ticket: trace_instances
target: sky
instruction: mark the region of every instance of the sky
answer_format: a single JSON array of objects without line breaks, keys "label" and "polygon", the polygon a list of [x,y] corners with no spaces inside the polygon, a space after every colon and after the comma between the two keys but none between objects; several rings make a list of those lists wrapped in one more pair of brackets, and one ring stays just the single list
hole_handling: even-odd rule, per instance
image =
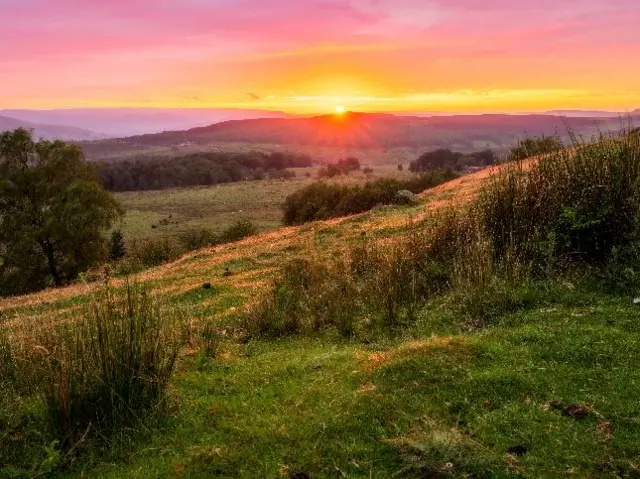
[{"label": "sky", "polygon": [[265,109],[299,113],[319,113],[332,111],[339,106],[358,111],[429,112],[523,112],[556,109],[597,109],[625,111],[640,107],[640,0],[97,0],[0,0],[0,108],[42,109],[68,107],[205,107]]}]

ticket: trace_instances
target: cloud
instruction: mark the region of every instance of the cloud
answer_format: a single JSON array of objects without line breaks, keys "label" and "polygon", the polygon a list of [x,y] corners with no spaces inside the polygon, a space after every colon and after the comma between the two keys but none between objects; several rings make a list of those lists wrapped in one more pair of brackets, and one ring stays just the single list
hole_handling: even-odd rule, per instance
[{"label": "cloud", "polygon": [[[186,100],[184,92],[198,91],[199,101],[265,102],[267,95],[281,95],[292,89],[304,96],[362,90],[366,96],[402,95],[409,91],[456,91],[460,89],[543,89],[630,90],[640,83],[640,67],[636,61],[640,43],[640,6],[636,0],[582,0],[578,7],[575,0],[539,0],[535,2],[504,0],[19,0],[0,0],[0,89],[15,101],[80,102],[116,102],[143,96],[168,103]],[[265,94],[244,93],[255,89]]]}]

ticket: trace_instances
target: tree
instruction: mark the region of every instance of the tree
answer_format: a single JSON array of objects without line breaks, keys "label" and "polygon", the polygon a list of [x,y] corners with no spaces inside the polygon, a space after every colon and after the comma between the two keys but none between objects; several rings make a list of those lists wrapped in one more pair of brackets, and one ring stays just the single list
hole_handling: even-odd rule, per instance
[{"label": "tree", "polygon": [[30,132],[23,129],[0,134],[0,295],[19,294],[41,289],[51,284],[58,286],[67,284],[85,270],[106,257],[105,239],[103,233],[123,211],[118,203],[102,186],[97,169],[85,159],[79,147],[60,141],[34,141]]},{"label": "tree", "polygon": [[123,258],[126,254],[126,248],[123,234],[120,230],[116,230],[112,232],[110,243],[109,252],[109,259],[112,261],[117,261]]}]

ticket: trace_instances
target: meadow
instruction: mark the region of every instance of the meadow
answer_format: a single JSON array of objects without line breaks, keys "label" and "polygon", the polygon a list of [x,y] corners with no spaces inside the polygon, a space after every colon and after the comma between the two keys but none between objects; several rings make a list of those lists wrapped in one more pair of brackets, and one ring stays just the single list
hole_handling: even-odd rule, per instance
[{"label": "meadow", "polygon": [[[283,212],[282,206],[287,196],[317,180],[318,167],[292,169],[296,175],[292,180],[263,180],[223,184],[210,187],[178,188],[162,190],[116,193],[116,197],[127,211],[121,224],[116,226],[121,229],[127,241],[173,237],[192,231],[207,230],[218,233],[239,221],[250,221],[256,225],[260,231],[268,231],[279,227],[282,223]],[[375,166],[372,174],[367,175],[362,171],[355,171],[346,176],[327,179],[327,183],[343,185],[360,184],[381,177],[392,177],[402,179],[412,178],[412,174],[406,170],[398,171],[397,165]]]},{"label": "meadow", "polygon": [[[32,389],[15,392],[6,380],[0,395],[0,473],[10,477],[289,477],[636,477],[640,473],[638,403],[640,388],[640,308],[631,301],[638,291],[637,209],[640,174],[640,136],[602,142],[462,177],[422,193],[418,205],[378,207],[364,214],[281,228],[234,243],[196,251],[130,279],[143,289],[132,325],[147,317],[165,319],[152,328],[169,348],[178,345],[175,367],[162,406],[153,414],[136,413],[133,420],[108,432],[90,423],[64,436],[55,428],[61,408],[45,409]],[[37,365],[36,377],[48,380],[66,397],[56,374],[41,365],[66,368],[76,341],[55,336],[84,317],[88,328],[98,323],[107,292],[126,299],[123,279],[112,279],[106,294],[103,284],[82,284],[0,301],[0,314],[8,340],[0,341],[0,365],[15,364],[15,373],[29,378],[28,365]],[[36,330],[47,339],[45,352],[29,341]],[[150,298],[158,309],[143,307]]]}]

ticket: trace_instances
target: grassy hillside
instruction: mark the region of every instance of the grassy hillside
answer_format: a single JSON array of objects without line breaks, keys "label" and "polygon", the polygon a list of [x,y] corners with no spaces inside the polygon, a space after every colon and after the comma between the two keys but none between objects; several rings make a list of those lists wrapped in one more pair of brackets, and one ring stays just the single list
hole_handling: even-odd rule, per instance
[{"label": "grassy hillside", "polygon": [[[420,205],[378,208],[361,215],[277,230],[233,244],[202,250],[138,276],[179,320],[182,346],[175,376],[171,382],[170,407],[159,422],[134,424],[106,440],[80,440],[72,451],[57,449],[54,433],[46,426],[31,397],[14,398],[0,413],[0,474],[28,477],[57,470],[61,476],[148,477],[508,477],[635,477],[640,471],[637,453],[640,443],[637,396],[640,392],[640,312],[621,287],[604,288],[588,265],[556,276],[502,284],[497,268],[482,290],[470,281],[421,304],[412,320],[387,330],[366,329],[373,317],[358,318],[364,331],[347,340],[330,328],[304,334],[284,334],[275,339],[248,335],[242,327],[246,310],[261,304],[283,264],[295,260],[338,266],[344,253],[360,247],[393,251],[394,245],[415,244],[416,225],[431,232],[439,223],[435,214],[451,206],[459,210],[477,199],[480,189],[493,184],[498,168],[455,180],[423,194]],[[51,290],[26,297],[0,300],[1,321],[17,329],[32,324],[41,329],[78,320],[99,284]],[[458,279],[487,271],[476,263],[456,264]],[[525,178],[535,162],[528,161],[510,179]],[[484,258],[474,247],[465,258]],[[634,263],[628,262],[629,271],[612,276],[634,275]],[[529,206],[521,218],[530,218],[536,209]],[[308,291],[321,296],[312,279]],[[343,305],[356,311],[359,301]],[[209,326],[220,334],[211,339]]]}]

